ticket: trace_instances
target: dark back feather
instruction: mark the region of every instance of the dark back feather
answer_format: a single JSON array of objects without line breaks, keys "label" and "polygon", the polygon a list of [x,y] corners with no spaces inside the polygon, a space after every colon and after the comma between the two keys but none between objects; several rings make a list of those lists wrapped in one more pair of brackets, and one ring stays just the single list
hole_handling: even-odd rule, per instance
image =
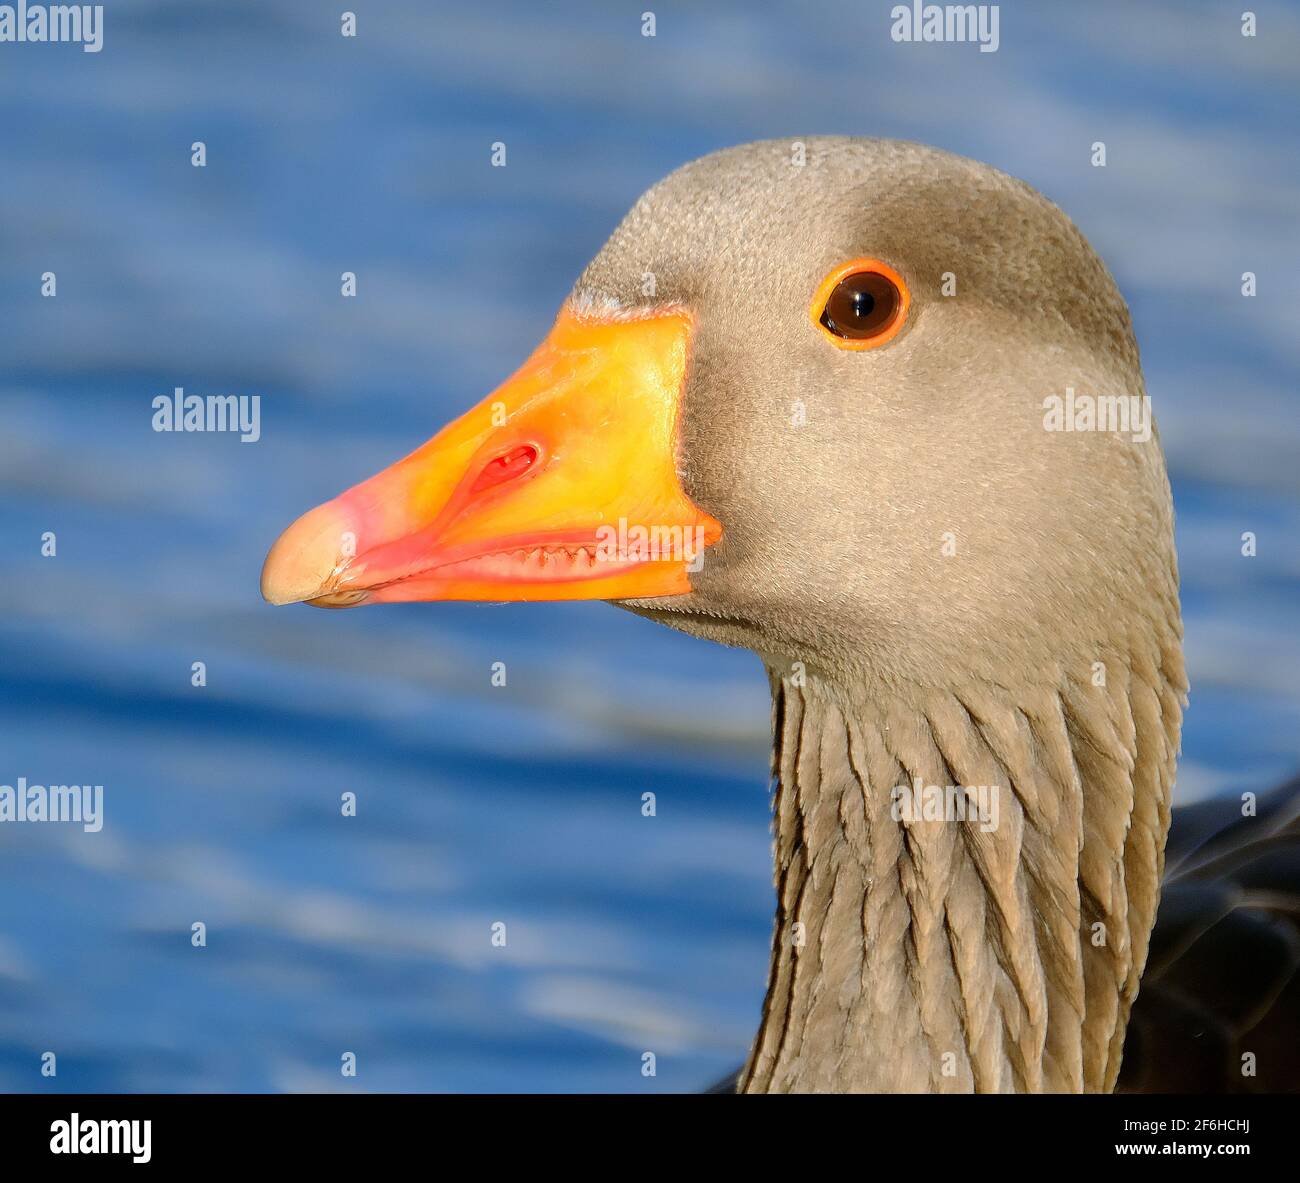
[{"label": "dark back feather", "polygon": [[[1300,780],[1299,776],[1258,800],[1257,816],[1243,817],[1239,798],[1214,799],[1174,811],[1166,859],[1166,878],[1145,972],[1129,1025],[1118,1091],[1198,1093],[1300,1092],[1300,831]],[[1243,1057],[1253,1056],[1253,1076],[1243,1071]]]}]

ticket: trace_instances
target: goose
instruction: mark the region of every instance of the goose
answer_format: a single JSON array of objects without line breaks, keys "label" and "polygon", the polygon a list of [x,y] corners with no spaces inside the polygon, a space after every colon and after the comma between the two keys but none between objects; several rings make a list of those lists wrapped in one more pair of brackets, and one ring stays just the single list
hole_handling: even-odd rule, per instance
[{"label": "goose", "polygon": [[913,142],[831,136],[733,146],[686,164],[645,192],[580,276],[543,343],[503,385],[408,456],[299,518],[272,545],[261,578],[267,601],[337,607],[393,602],[602,600],[702,638],[755,651],[771,685],[775,919],[766,997],[749,1058],[733,1085],[738,1092],[1100,1092],[1117,1086],[1129,1016],[1152,948],[1183,710],[1187,702],[1172,504],[1158,433],[1051,415],[1063,403],[1145,407],[1143,374],[1128,309],[1106,267],[1065,214],[1030,186],[985,164]]}]

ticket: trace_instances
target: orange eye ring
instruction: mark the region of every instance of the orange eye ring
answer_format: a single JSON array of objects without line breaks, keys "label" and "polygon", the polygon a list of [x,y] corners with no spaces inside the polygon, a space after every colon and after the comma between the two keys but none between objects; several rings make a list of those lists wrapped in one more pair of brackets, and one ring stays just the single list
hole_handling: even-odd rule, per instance
[{"label": "orange eye ring", "polygon": [[[815,327],[837,348],[854,351],[868,350],[887,343],[899,332],[905,323],[910,304],[910,291],[900,274],[882,261],[872,258],[858,258],[841,264],[828,273],[818,286],[810,307],[810,318]],[[838,324],[832,315],[833,301],[842,308],[852,307],[856,310],[868,295],[875,296],[869,302],[869,312],[873,311],[878,323],[874,323],[871,315],[859,315],[855,324],[849,316],[840,317],[847,323]],[[860,276],[868,278],[855,289],[851,281]]]}]

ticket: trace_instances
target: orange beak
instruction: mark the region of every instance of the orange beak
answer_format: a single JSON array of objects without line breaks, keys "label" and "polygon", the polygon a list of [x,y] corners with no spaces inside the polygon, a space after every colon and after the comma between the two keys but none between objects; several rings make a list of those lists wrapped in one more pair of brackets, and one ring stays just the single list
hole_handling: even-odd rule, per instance
[{"label": "orange beak", "polygon": [[721,524],[690,502],[676,476],[676,432],[692,326],[688,315],[677,311],[626,321],[586,319],[565,308],[545,341],[504,385],[409,456],[298,519],[277,540],[265,561],[262,595],[275,605],[303,601],[326,607],[415,600],[607,600],[677,595],[690,590],[689,573],[699,569],[705,547],[721,538]]}]

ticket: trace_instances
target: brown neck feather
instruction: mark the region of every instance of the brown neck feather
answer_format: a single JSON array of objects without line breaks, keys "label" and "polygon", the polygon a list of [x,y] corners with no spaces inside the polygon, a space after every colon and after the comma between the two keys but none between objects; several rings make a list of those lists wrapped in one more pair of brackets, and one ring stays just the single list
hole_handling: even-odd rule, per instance
[{"label": "brown neck feather", "polygon": [[[1177,648],[1145,648],[1105,660],[1103,686],[1045,670],[1040,684],[1013,689],[978,683],[954,689],[914,686],[849,690],[809,674],[769,668],[774,702],[775,845],[777,906],[771,971],[761,1026],[740,1082],[741,1091],[1103,1091],[1113,1086],[1155,915],[1185,682]],[[921,785],[992,788],[997,823],[900,815],[894,788]]]}]

